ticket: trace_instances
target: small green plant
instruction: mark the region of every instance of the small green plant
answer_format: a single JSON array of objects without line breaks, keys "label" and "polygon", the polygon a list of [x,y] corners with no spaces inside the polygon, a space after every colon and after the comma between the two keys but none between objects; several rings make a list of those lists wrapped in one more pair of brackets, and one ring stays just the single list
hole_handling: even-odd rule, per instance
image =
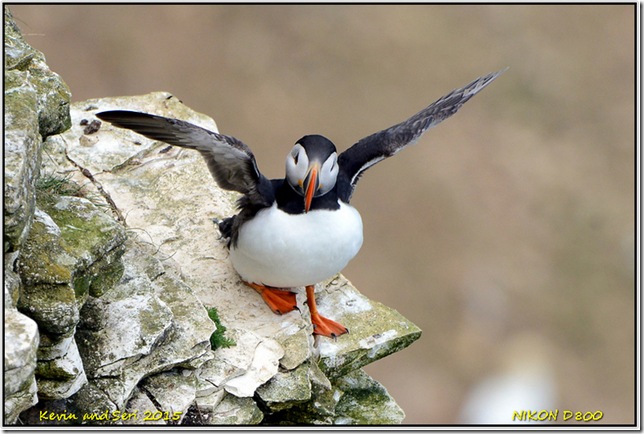
[{"label": "small green plant", "polygon": [[216,307],[211,307],[207,309],[209,318],[214,322],[216,326],[216,330],[212,334],[210,338],[211,348],[213,350],[220,348],[226,348],[237,345],[235,344],[237,343],[233,340],[224,336],[225,331],[227,330],[225,326],[221,324]]},{"label": "small green plant", "polygon": [[[57,200],[56,198],[60,196],[71,196],[84,198],[88,200],[98,208],[106,208],[108,205],[102,196],[84,186],[79,184],[71,178],[71,173],[63,176],[52,173],[43,173],[36,183],[37,199],[39,203]],[[101,188],[99,184],[98,188]]]},{"label": "small green plant", "polygon": [[61,176],[53,174],[43,174],[38,180],[36,184],[36,189],[42,193],[51,195],[68,196],[82,196],[81,191],[82,187],[70,179],[70,176]]}]

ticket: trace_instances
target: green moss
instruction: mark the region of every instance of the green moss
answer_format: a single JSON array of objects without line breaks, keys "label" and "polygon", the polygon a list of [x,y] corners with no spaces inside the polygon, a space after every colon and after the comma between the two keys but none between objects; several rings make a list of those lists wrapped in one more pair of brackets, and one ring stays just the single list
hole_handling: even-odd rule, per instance
[{"label": "green moss", "polygon": [[225,326],[221,324],[218,314],[217,309],[213,307],[207,309],[208,315],[210,319],[214,322],[216,326],[216,330],[212,334],[210,338],[211,348],[213,350],[220,348],[226,348],[237,345],[235,344],[237,343],[233,340],[224,336],[225,331],[227,330]]},{"label": "green moss", "polygon": [[400,408],[382,385],[368,376],[363,370],[359,369],[339,379],[334,385],[343,393],[335,409],[336,413],[334,424],[351,425],[383,425],[400,424],[405,416],[404,411]]},{"label": "green moss", "polygon": [[87,199],[61,195],[50,195],[51,202],[46,203],[42,200],[38,201],[40,208],[47,212],[60,229],[62,238],[65,243],[66,250],[72,255],[79,258],[84,258],[92,262],[96,259],[102,257],[115,247],[123,243],[125,239],[125,232],[123,228],[102,212]]},{"label": "green moss", "polygon": [[84,300],[86,295],[88,294],[90,285],[92,281],[92,276],[84,273],[80,273],[74,276],[72,286],[74,289],[75,295],[77,300]]},{"label": "green moss", "polygon": [[72,278],[72,271],[69,267],[74,263],[74,259],[68,255],[66,253],[61,245],[62,241],[50,232],[46,225],[36,219],[33,223],[29,236],[23,246],[22,253],[18,264],[19,272],[28,287],[35,282],[44,282],[56,284],[65,284],[70,282]]},{"label": "green moss", "polygon": [[61,366],[61,362],[59,358],[54,360],[44,361],[38,361],[35,372],[39,379],[47,379],[59,381],[73,380],[78,376],[79,372],[70,372],[69,367]]},{"label": "green moss", "polygon": [[125,250],[125,246],[119,246],[111,251],[104,257],[100,260],[96,262],[88,269],[87,273],[93,276],[89,288],[89,294],[94,297],[100,297],[109,289],[113,288],[121,278],[124,272],[124,266],[121,258]]}]

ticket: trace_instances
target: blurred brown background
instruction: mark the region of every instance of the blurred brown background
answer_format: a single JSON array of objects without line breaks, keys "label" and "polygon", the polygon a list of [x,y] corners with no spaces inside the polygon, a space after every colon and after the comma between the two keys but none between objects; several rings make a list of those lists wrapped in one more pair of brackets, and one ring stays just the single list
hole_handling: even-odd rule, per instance
[{"label": "blurred brown background", "polygon": [[170,91],[189,106],[216,119],[221,132],[241,138],[253,148],[262,171],[270,177],[283,177],[285,156],[295,141],[307,133],[323,133],[343,149],[362,137],[402,120],[446,93],[483,74],[510,66],[506,73],[416,145],[369,170],[361,180],[352,202],[363,214],[366,240],[361,252],[343,272],[363,293],[396,309],[424,329],[423,337],[409,348],[366,368],[369,373],[384,384],[407,413],[406,424],[509,421],[513,410],[560,410],[559,423],[564,410],[603,412],[601,423],[634,423],[634,45],[635,5],[380,5],[358,6],[332,5],[255,6],[217,5],[170,6],[16,5],[10,8],[30,44],[45,53],[49,66],[64,77],[76,102],[95,97],[141,94],[161,90]]}]

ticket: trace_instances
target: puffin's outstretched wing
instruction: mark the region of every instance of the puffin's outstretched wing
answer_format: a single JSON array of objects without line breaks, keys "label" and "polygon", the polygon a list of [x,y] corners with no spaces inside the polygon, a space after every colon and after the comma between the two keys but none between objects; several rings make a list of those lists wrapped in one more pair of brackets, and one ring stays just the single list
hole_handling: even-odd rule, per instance
[{"label": "puffin's outstretched wing", "polygon": [[109,122],[118,127],[129,129],[154,140],[158,140],[173,145],[197,150],[202,154],[213,177],[221,188],[237,191],[244,194],[249,194],[256,191],[261,175],[258,169],[255,158],[249,147],[236,138],[216,133],[184,121],[138,112],[117,110],[101,112],[95,115],[100,119]]},{"label": "puffin's outstretched wing", "polygon": [[433,127],[457,112],[459,108],[473,96],[483,89],[507,69],[480,77],[462,88],[454,90],[403,122],[364,138],[359,141],[338,156],[338,163],[343,183],[338,192],[341,199],[348,202],[359,178],[365,170],[382,160],[395,154],[407,146],[416,142],[424,132]]}]

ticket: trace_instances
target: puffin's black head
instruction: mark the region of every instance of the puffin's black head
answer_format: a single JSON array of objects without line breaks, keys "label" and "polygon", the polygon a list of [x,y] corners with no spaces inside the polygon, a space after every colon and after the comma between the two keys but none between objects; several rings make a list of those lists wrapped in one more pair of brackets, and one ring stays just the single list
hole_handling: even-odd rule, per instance
[{"label": "puffin's black head", "polygon": [[337,156],[336,147],[331,141],[320,135],[309,135],[300,139],[294,146],[286,159],[286,179],[290,186],[298,193],[304,197],[305,205],[305,211],[308,212],[313,198],[324,195],[335,186],[338,173]]}]

